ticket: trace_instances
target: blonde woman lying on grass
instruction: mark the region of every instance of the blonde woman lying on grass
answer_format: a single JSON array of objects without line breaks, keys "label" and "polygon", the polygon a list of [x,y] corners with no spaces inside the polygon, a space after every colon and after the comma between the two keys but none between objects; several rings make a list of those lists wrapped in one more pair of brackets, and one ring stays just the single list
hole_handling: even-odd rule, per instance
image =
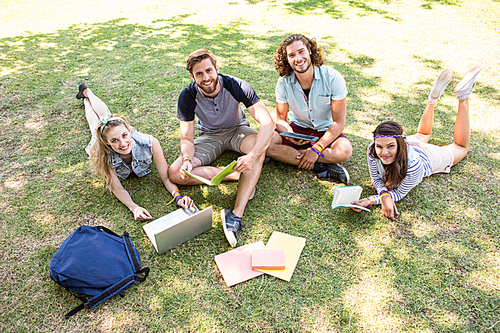
[{"label": "blonde woman lying on grass", "polygon": [[150,213],[144,208],[134,203],[128,192],[122,186],[120,179],[125,179],[134,174],[138,177],[142,177],[150,173],[149,166],[153,161],[165,187],[172,195],[178,206],[194,210],[193,200],[186,196],[182,196],[177,186],[168,179],[168,166],[161,147],[157,139],[152,136],[135,131],[123,116],[115,114],[110,114],[108,107],[88,88],[82,83],[76,96],[77,99],[83,99],[86,117],[93,137],[85,150],[90,157],[98,173],[105,181],[106,185],[112,192],[134,215],[134,219],[138,221],[152,219]]}]

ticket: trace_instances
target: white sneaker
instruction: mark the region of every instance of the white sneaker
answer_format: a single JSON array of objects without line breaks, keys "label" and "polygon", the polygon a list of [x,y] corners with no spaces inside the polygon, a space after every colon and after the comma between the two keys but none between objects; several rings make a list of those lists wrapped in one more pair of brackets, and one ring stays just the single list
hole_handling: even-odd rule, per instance
[{"label": "white sneaker", "polygon": [[482,68],[482,65],[477,65],[468,71],[464,77],[451,91],[457,96],[457,99],[466,99],[472,94],[472,90],[474,86],[474,83],[478,76]]},{"label": "white sneaker", "polygon": [[450,69],[446,69],[440,73],[431,90],[428,98],[430,103],[435,103],[440,97],[447,86],[451,81],[453,77],[453,73]]}]

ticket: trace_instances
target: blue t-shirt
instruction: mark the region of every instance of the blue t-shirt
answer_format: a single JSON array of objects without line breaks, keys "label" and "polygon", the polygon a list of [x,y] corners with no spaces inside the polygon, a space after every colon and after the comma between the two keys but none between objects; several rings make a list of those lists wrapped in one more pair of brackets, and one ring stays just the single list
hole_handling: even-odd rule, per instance
[{"label": "blue t-shirt", "polygon": [[180,121],[193,121],[196,114],[198,118],[198,122],[197,126],[200,131],[209,132],[214,132],[221,129],[230,128],[243,125],[248,126],[250,125],[240,104],[241,102],[248,108],[261,100],[259,98],[251,86],[247,82],[235,77],[219,74],[220,90],[216,97],[213,98],[205,96],[195,82],[191,82],[181,93],[178,100],[177,116]]},{"label": "blue t-shirt", "polygon": [[323,132],[328,130],[333,124],[331,105],[333,100],[343,100],[347,95],[347,90],[345,81],[341,74],[331,67],[324,65],[320,67],[314,66],[314,79],[309,94],[309,99],[305,94],[294,72],[289,76],[279,77],[276,88],[276,103],[287,103],[290,109],[290,120],[297,125],[304,128],[308,128]]}]

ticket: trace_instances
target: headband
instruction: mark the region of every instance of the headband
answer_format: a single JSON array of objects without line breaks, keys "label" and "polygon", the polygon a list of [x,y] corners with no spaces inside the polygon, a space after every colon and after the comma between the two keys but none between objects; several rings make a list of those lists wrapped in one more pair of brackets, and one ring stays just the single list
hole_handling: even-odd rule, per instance
[{"label": "headband", "polygon": [[117,120],[123,122],[128,128],[128,125],[126,121],[123,118],[119,117],[111,117],[111,113],[110,113],[109,109],[107,109],[106,118],[103,120],[99,120],[102,124],[101,128],[100,129],[101,135],[103,131],[103,130],[107,124],[111,121]]},{"label": "headband", "polygon": [[379,136],[375,136],[373,139],[384,137],[393,137],[397,138],[399,137],[404,138],[404,136],[402,135],[377,135]]}]

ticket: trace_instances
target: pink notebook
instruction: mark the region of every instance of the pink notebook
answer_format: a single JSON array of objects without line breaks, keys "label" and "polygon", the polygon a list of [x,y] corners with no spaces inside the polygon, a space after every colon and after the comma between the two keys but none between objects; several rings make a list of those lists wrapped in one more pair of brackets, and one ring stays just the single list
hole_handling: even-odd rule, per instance
[{"label": "pink notebook", "polygon": [[264,249],[264,244],[261,240],[260,242],[244,245],[222,254],[215,256],[215,261],[222,275],[227,286],[229,287],[248,280],[263,274],[263,272],[256,271],[252,269],[252,250],[257,249]]},{"label": "pink notebook", "polygon": [[284,250],[279,250],[257,249],[252,250],[252,269],[272,269],[281,270],[285,269],[285,255]]},{"label": "pink notebook", "polygon": [[290,281],[296,266],[299,260],[302,251],[305,245],[306,239],[304,238],[293,236],[280,232],[274,231],[271,236],[265,248],[269,250],[284,250],[285,254],[286,264],[285,270],[278,270],[258,269],[265,273],[279,278],[288,281]]}]

